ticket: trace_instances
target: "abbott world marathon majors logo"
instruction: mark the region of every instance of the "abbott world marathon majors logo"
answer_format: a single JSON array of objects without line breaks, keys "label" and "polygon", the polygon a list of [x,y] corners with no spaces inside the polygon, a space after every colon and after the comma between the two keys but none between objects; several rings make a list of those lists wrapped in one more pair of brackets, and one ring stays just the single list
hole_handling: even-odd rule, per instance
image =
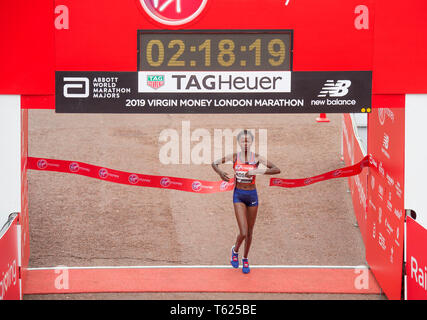
[{"label": "abbott world marathon majors logo", "polygon": [[63,94],[64,98],[73,99],[83,98],[104,99],[119,99],[122,94],[130,94],[132,90],[128,87],[121,87],[119,81],[119,77],[95,77],[91,78],[85,77],[63,77]]},{"label": "abbott world marathon majors logo", "polygon": [[144,10],[151,18],[160,23],[166,25],[176,26],[188,23],[196,18],[204,9],[208,1],[209,0],[139,0]]}]

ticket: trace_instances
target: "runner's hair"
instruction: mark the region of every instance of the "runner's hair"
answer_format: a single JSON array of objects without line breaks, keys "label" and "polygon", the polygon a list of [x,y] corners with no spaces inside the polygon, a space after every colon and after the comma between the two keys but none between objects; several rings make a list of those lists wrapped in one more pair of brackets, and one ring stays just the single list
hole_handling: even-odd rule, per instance
[{"label": "runner's hair", "polygon": [[253,132],[248,131],[250,130],[245,129],[241,131],[240,131],[237,136],[237,140],[239,141],[241,136],[243,135],[248,136],[250,136],[253,142],[254,138],[254,137],[252,133]]}]

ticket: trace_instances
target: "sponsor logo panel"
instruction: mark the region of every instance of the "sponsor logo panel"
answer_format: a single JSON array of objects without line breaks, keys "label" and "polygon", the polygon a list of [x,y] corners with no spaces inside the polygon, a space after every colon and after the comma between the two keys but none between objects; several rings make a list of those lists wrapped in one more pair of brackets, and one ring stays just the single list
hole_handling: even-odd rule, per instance
[{"label": "sponsor logo panel", "polygon": [[273,113],[362,112],[371,107],[371,72],[353,72],[337,71],[331,72],[253,71],[160,71],[118,72],[101,72],[56,71],[56,87],[55,106],[58,113],[207,113]]}]

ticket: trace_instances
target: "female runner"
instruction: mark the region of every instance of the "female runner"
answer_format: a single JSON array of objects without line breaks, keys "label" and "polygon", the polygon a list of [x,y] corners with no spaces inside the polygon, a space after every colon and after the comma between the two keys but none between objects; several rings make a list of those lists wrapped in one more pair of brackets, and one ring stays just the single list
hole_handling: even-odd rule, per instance
[{"label": "female runner", "polygon": [[[234,209],[239,229],[239,233],[235,243],[231,250],[231,265],[235,268],[239,267],[238,253],[243,240],[245,244],[242,260],[243,267],[242,269],[243,273],[249,273],[250,271],[248,259],[248,255],[252,240],[254,226],[258,209],[258,199],[255,181],[255,175],[260,174],[267,174],[271,175],[280,173],[280,169],[272,163],[259,155],[250,151],[250,147],[253,142],[254,138],[251,132],[247,130],[243,130],[237,135],[237,139],[242,151],[238,153],[233,153],[213,162],[212,167],[217,172],[221,179],[228,182],[230,179],[227,174],[219,168],[219,164],[223,164],[229,161],[233,161],[233,168],[235,172],[235,186],[233,196]],[[259,162],[268,168],[266,169],[258,168]]]}]

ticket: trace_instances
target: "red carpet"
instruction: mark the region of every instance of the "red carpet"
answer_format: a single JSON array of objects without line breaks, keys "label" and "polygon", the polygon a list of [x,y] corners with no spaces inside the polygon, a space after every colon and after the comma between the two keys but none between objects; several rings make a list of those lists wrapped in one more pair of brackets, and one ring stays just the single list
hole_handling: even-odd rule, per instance
[{"label": "red carpet", "polygon": [[250,274],[245,275],[239,270],[228,268],[124,268],[116,269],[110,268],[54,270],[27,270],[24,286],[24,294],[90,293],[109,292],[241,292],[276,293],[329,293],[380,294],[380,288],[369,270],[365,269],[305,268],[252,268]]}]

